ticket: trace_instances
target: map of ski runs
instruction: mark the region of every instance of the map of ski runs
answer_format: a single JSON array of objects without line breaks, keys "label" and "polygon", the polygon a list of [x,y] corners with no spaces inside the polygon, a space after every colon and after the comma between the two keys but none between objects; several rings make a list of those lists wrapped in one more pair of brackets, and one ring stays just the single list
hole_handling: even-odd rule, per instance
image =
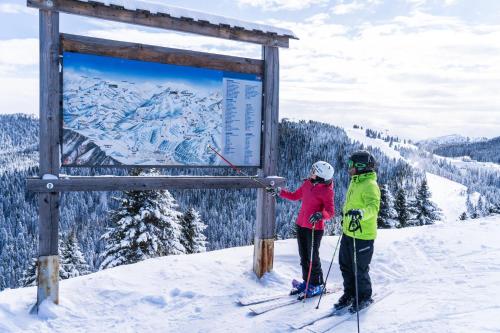
[{"label": "map of ski runs", "polygon": [[[225,163],[206,147],[211,146],[219,151],[234,164],[242,166],[259,166],[260,160],[262,81],[258,78],[239,77],[237,74],[211,70],[195,74],[182,80],[167,77],[150,81],[136,74],[130,74],[118,80],[116,75],[102,71],[90,71],[79,66],[82,59],[78,58],[78,67],[65,52],[67,66],[63,74],[63,165],[71,166],[118,165],[217,166]],[[204,84],[203,75],[207,72],[215,77]],[[162,66],[165,71],[183,66],[156,64]],[[109,57],[92,56],[95,68],[96,59]]]}]

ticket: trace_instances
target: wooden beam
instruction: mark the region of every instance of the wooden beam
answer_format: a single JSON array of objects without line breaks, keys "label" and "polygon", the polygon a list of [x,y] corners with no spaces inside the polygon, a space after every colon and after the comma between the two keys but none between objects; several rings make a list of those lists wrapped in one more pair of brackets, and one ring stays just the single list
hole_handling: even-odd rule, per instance
[{"label": "wooden beam", "polygon": [[27,187],[29,191],[45,193],[46,192],[87,191],[121,191],[144,190],[156,190],[177,188],[180,189],[217,189],[240,188],[263,188],[262,184],[269,186],[273,183],[277,186],[283,186],[286,179],[279,177],[271,177],[267,178],[259,177],[219,177],[173,176],[155,177],[121,176],[77,177],[72,176],[51,180],[36,178],[27,178]]},{"label": "wooden beam", "polygon": [[169,48],[133,43],[123,42],[79,36],[67,34],[61,34],[61,42],[63,51],[75,52],[87,54],[92,54],[122,58],[126,59],[146,61],[178,65],[189,66],[253,74],[262,75],[264,66],[263,60],[237,57]]},{"label": "wooden beam", "polygon": [[[278,104],[279,98],[279,55],[277,47],[263,46],[263,56],[265,64],[263,87],[264,85],[263,112],[263,122],[264,126],[263,141],[263,165],[261,170],[259,170],[259,175],[264,177],[276,175],[277,171],[278,145],[278,128],[279,108]],[[262,277],[264,273],[271,271],[273,267],[274,247],[272,243],[275,236],[275,224],[276,216],[275,199],[266,193],[262,188],[257,191],[257,220],[255,232],[254,247],[254,271],[258,277]]]},{"label": "wooden beam", "polygon": [[102,3],[88,2],[83,2],[72,0],[27,0],[27,6],[35,8],[79,15],[132,24],[177,31],[197,34],[207,36],[271,46],[283,47],[288,48],[289,44],[289,36],[282,36],[272,33],[266,33],[261,31],[240,29],[221,24],[217,25],[206,22],[172,17],[167,14],[157,13],[153,13],[143,10],[130,10],[114,6],[108,6]]},{"label": "wooden beam", "polygon": [[[47,174],[59,174],[60,148],[59,140],[60,100],[59,53],[59,12],[40,10],[39,19],[40,49],[40,117],[39,172],[40,176]],[[38,275],[37,306],[47,298],[56,303],[58,302],[58,280],[51,277],[55,273],[58,277],[58,265],[53,265],[53,260],[57,261],[58,251],[59,207],[60,194],[52,192],[39,195],[39,258]],[[50,260],[42,260],[45,258],[53,258]]]}]

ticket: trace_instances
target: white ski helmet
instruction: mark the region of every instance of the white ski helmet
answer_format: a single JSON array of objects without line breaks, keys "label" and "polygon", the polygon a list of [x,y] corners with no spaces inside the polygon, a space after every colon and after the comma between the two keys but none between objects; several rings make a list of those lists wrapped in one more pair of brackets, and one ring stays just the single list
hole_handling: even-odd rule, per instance
[{"label": "white ski helmet", "polygon": [[328,163],[324,161],[318,161],[312,165],[312,172],[317,176],[322,178],[326,181],[327,181],[333,178],[334,172],[334,168]]}]

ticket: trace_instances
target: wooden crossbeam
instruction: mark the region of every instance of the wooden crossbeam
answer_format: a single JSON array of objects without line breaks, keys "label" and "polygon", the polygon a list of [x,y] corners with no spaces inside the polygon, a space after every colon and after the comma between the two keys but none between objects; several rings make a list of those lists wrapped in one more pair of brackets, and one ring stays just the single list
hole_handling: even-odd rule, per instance
[{"label": "wooden crossbeam", "polygon": [[29,191],[42,193],[51,192],[82,191],[121,191],[144,190],[179,189],[212,189],[245,188],[263,188],[264,186],[284,186],[286,180],[281,177],[242,177],[228,176],[224,177],[204,176],[173,176],[151,177],[129,176],[95,176],[91,177],[77,176],[69,176],[64,178],[54,179],[27,178],[27,187]]},{"label": "wooden crossbeam", "polygon": [[271,46],[289,48],[289,38],[297,38],[293,36],[286,36],[254,30],[239,29],[222,24],[214,24],[203,21],[197,21],[187,18],[178,18],[162,13],[152,13],[145,10],[131,10],[116,6],[106,5],[99,2],[82,2],[74,0],[27,0],[27,6],[29,7],[59,12],[103,19],[113,21],[157,28],[190,33],[207,36]]},{"label": "wooden crossbeam", "polygon": [[74,52],[115,57],[133,60],[137,60],[187,66],[206,68],[252,74],[263,75],[264,63],[261,59],[254,59],[222,55],[177,49],[133,43],[109,40],[66,34],[61,34],[61,39],[62,51]]}]

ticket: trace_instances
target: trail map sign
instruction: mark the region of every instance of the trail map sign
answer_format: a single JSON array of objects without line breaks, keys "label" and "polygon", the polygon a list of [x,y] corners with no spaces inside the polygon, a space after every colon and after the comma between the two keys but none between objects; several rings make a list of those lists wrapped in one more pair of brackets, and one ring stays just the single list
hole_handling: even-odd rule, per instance
[{"label": "trail map sign", "polygon": [[202,68],[124,59],[114,57],[68,52],[63,52],[63,132],[62,166],[75,166],[139,165],[144,166],[210,166],[225,165],[223,161],[206,148],[208,144],[214,147],[235,164],[241,166],[260,166],[261,158],[262,78],[258,75]]}]

